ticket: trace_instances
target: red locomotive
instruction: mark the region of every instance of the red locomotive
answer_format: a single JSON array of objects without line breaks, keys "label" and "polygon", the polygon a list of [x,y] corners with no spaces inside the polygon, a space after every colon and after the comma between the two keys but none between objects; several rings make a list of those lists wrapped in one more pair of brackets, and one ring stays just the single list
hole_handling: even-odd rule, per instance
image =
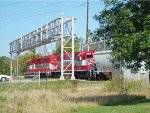
[{"label": "red locomotive", "polygon": [[[48,56],[42,56],[38,58],[30,59],[28,60],[27,64],[27,68],[25,72],[25,75],[26,77],[38,75],[38,74],[40,70],[40,76],[43,77],[60,77],[61,73],[61,60],[60,55],[50,55]],[[74,69],[75,73],[75,77],[77,78],[81,78],[88,79],[90,76],[90,65],[94,63],[93,54],[95,51],[96,50],[91,50],[89,51],[85,51],[75,52],[75,58],[74,56],[75,64]],[[68,55],[66,55],[71,53],[66,53],[68,54],[64,54],[64,60],[65,60],[69,59]],[[66,71],[71,71],[71,64],[67,69]],[[67,65],[68,64],[64,64],[64,69]]]}]

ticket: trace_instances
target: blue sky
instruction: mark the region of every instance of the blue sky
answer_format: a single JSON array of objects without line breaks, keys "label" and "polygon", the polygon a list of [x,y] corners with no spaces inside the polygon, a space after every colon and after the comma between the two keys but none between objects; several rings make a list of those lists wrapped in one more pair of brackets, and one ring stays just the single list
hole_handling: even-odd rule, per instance
[{"label": "blue sky", "polygon": [[[10,1],[4,0],[6,1],[0,1],[0,56],[8,56],[9,58],[9,43],[34,30],[42,25],[43,25],[55,19],[60,16],[61,12],[63,12],[65,18],[77,17],[76,18],[76,32],[77,36],[84,38],[85,38],[86,20],[86,0],[51,0],[41,1],[37,0],[15,1]],[[93,16],[99,12],[103,9],[104,9],[104,6],[101,0],[90,0],[89,15],[89,29],[94,30],[98,27],[98,22],[93,19]]]}]

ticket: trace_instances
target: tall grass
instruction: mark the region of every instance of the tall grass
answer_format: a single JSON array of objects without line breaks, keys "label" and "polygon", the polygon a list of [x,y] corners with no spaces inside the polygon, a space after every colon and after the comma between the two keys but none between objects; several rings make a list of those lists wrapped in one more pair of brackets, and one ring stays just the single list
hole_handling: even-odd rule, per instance
[{"label": "tall grass", "polygon": [[[19,87],[23,84],[2,84],[3,87],[0,86],[0,92],[1,90],[0,97],[0,108],[1,106],[0,112],[5,113],[63,113],[70,112],[75,109],[78,109],[78,107],[90,106],[94,106],[94,104],[90,103],[76,103],[69,101],[68,102],[68,97],[73,94],[75,94],[75,92],[72,92],[72,82],[68,80],[69,81],[62,81],[42,82],[39,88],[38,83],[31,83],[26,85],[21,88]],[[79,88],[80,91],[84,86],[83,84],[86,84],[85,88],[91,85],[89,82],[80,82],[79,80],[78,85],[78,86],[82,85],[80,90],[80,87]],[[98,84],[96,83],[92,83],[92,86],[96,86]],[[78,90],[75,91],[77,91],[76,94],[78,91]]]},{"label": "tall grass", "polygon": [[145,85],[144,87],[142,79],[136,79],[132,80],[124,79],[125,78],[121,75],[117,75],[119,76],[114,76],[111,80],[105,83],[106,89],[106,90],[115,92],[119,92],[121,94],[125,94],[125,95],[132,92],[142,92],[146,90]]},{"label": "tall grass", "polygon": [[[126,95],[119,94],[122,89],[121,90],[122,87],[115,85],[118,84],[115,80],[103,82],[98,81],[77,81],[76,91],[72,90],[73,86],[72,85],[72,81],[68,80],[64,81],[58,81],[42,82],[39,88],[38,83],[31,83],[26,85],[21,88],[19,87],[23,84],[18,83],[16,84],[1,84],[0,87],[0,113],[69,113],[76,110],[81,108],[94,107],[98,105],[105,105],[116,104],[121,102],[128,101],[137,100],[145,98],[141,93],[144,89],[139,89],[138,90],[139,86],[135,86],[131,88],[129,88],[131,92],[126,93]],[[133,85],[135,81],[129,85],[133,86]],[[136,96],[134,92],[134,91],[136,91]]]}]

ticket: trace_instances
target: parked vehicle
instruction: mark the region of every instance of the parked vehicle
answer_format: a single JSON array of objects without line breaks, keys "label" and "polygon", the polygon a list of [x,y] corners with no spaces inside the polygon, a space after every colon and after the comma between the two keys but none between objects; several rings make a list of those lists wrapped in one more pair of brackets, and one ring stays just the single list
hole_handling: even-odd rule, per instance
[{"label": "parked vehicle", "polygon": [[0,75],[0,81],[3,82],[10,81],[11,79],[11,77],[7,75]]}]

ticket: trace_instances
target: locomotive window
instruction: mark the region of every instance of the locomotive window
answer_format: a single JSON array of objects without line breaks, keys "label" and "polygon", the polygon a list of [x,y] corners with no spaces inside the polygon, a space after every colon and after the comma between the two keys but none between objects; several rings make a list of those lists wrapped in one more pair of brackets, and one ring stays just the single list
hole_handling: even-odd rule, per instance
[{"label": "locomotive window", "polygon": [[40,63],[40,59],[38,59],[37,61],[38,65]]},{"label": "locomotive window", "polygon": [[78,59],[78,60],[82,60],[82,59],[81,55]]},{"label": "locomotive window", "polygon": [[93,58],[93,55],[87,55],[87,58]]},{"label": "locomotive window", "polygon": [[27,69],[30,69],[30,66],[27,66]]}]

